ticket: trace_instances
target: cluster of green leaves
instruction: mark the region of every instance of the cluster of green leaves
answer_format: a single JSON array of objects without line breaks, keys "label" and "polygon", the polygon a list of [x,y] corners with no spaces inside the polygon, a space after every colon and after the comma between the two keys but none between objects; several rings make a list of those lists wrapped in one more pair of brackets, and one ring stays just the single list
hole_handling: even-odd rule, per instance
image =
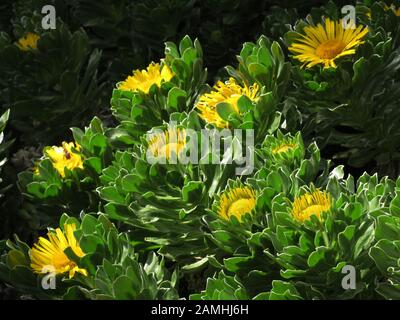
[{"label": "cluster of green leaves", "polygon": [[256,43],[245,42],[239,56],[237,56],[238,64],[237,69],[230,66],[226,68],[229,74],[240,82],[250,85],[256,84],[260,89],[260,94],[255,102],[251,101],[248,97],[244,95],[238,99],[238,103],[239,115],[229,103],[222,102],[217,105],[217,111],[220,117],[229,122],[233,128],[246,129],[255,129],[255,141],[256,145],[262,141],[266,134],[274,132],[280,125],[282,110],[284,109],[281,103],[282,99],[285,94],[290,75],[290,63],[286,62],[283,51],[277,42],[271,42],[268,38],[261,36]]},{"label": "cluster of green leaves", "polygon": [[[386,177],[379,180],[376,175],[372,176],[365,174],[356,181],[350,174],[346,179],[341,166],[329,170],[329,162],[321,166],[318,149],[314,143],[306,152],[309,156],[299,159],[299,155],[294,152],[287,154],[293,161],[288,165],[278,159],[269,158],[252,179],[248,178],[246,183],[258,191],[257,204],[255,211],[247,222],[239,224],[232,217],[230,222],[216,220],[210,215],[207,219],[211,238],[227,255],[216,256],[220,263],[219,267],[226,271],[227,275],[222,274],[208,282],[206,291],[195,298],[212,299],[220,294],[231,299],[238,298],[243,291],[252,299],[312,299],[395,298],[398,294],[398,287],[391,277],[395,277],[398,266],[398,249],[393,242],[397,235],[398,224],[397,220],[399,200],[398,191],[398,184]],[[300,195],[311,191],[316,188],[326,190],[332,197],[332,207],[320,220],[316,218],[301,222],[297,221],[291,214],[293,200]],[[343,268],[346,264],[353,266],[356,271],[356,290],[346,290],[342,288]],[[267,136],[265,145],[269,145],[273,137]],[[222,287],[230,293],[220,293]],[[378,284],[383,278],[387,281]],[[235,276],[235,280],[230,275]]]},{"label": "cluster of green leaves", "polygon": [[169,121],[169,114],[176,112],[180,112],[189,111],[197,97],[203,90],[203,86],[206,79],[206,71],[203,67],[203,54],[201,46],[197,38],[194,42],[187,36],[180,41],[179,48],[173,43],[167,42],[165,46],[165,56],[163,63],[173,72],[174,76],[170,81],[162,83],[160,88],[155,84],[151,86],[148,94],[138,91],[134,92],[117,89],[114,89],[111,101],[111,108],[115,117],[121,123],[114,130],[110,130],[110,136],[114,144],[131,146],[140,142],[139,137],[152,128],[161,125],[165,122]]},{"label": "cluster of green leaves", "polygon": [[103,215],[96,216],[88,214],[83,214],[79,220],[65,214],[60,217],[60,229],[63,230],[66,224],[74,224],[77,228],[74,234],[85,256],[79,259],[69,247],[65,252],[69,259],[87,271],[88,275],[76,275],[73,279],[69,279],[65,274],[57,275],[54,289],[50,290],[43,287],[45,274],[35,275],[30,267],[31,260],[29,246],[15,237],[14,241],[0,241],[1,256],[0,261],[0,279],[12,285],[27,296],[44,299],[132,299],[173,299],[178,297],[175,289],[177,278],[176,273],[170,274],[164,267],[164,260],[151,252],[147,257],[140,257],[135,251],[126,232],[120,234],[115,226]]},{"label": "cluster of green leaves", "polygon": [[83,168],[77,168],[73,170],[64,169],[65,174],[64,178],[54,167],[51,159],[44,155],[42,159],[39,159],[35,170],[24,171],[19,174],[19,183],[21,192],[37,206],[43,207],[44,212],[37,218],[40,225],[54,225],[58,220],[60,216],[63,212],[68,212],[77,216],[82,210],[98,210],[99,202],[98,196],[95,190],[100,181],[99,176],[102,170],[111,162],[112,154],[110,143],[108,139],[105,135],[105,130],[99,118],[95,117],[84,131],[78,128],[72,128],[73,136],[75,141],[81,148],[75,151],[83,159]]},{"label": "cluster of green leaves", "polygon": [[[49,158],[40,159],[37,172],[27,171],[18,175],[21,192],[33,204],[36,228],[53,227],[73,223],[78,227],[74,234],[85,255],[80,258],[68,247],[65,252],[69,259],[88,272],[88,276],[77,274],[70,280],[66,274],[58,276],[56,290],[44,290],[41,285],[45,274],[34,274],[31,267],[31,248],[17,237],[12,241],[0,241],[0,279],[24,294],[37,298],[88,299],[173,299],[189,295],[191,299],[331,299],[398,298],[400,294],[400,220],[400,181],[365,173],[359,178],[344,174],[344,168],[321,158],[328,146],[333,144],[342,149],[333,153],[334,159],[347,158],[350,166],[363,167],[375,160],[380,170],[395,176],[399,157],[398,100],[399,58],[397,32],[399,18],[382,3],[359,3],[357,21],[370,27],[369,34],[354,56],[342,60],[336,69],[303,69],[288,57],[286,49],[306,26],[320,22],[322,17],[340,18],[338,6],[332,2],[311,11],[304,21],[298,19],[300,14],[284,1],[287,10],[273,9],[282,15],[261,17],[265,4],[255,13],[251,8],[254,0],[206,2],[173,0],[160,3],[148,0],[131,3],[127,1],[67,1],[61,14],[73,31],[77,20],[90,30],[89,38],[83,29],[71,33],[60,19],[56,31],[38,30],[40,18],[36,7],[42,0],[19,0],[15,5],[14,37],[8,32],[0,36],[0,70],[7,75],[0,83],[4,105],[11,105],[12,128],[30,143],[45,143],[61,138],[71,125],[81,125],[99,107],[103,93],[97,75],[99,67],[113,79],[115,70],[149,61],[161,53],[159,43],[177,36],[177,30],[190,30],[196,22],[187,12],[202,18],[209,8],[220,18],[203,24],[198,33],[209,36],[204,48],[210,60],[216,61],[223,57],[224,65],[228,64],[229,50],[221,50],[219,45],[235,48],[227,34],[234,32],[243,10],[250,10],[243,24],[264,20],[263,28],[273,24],[267,35],[284,38],[273,41],[262,35],[256,42],[244,42],[236,67],[229,66],[220,75],[224,81],[229,75],[242,85],[257,85],[261,91],[254,102],[244,95],[238,99],[238,114],[228,102],[216,105],[217,114],[229,123],[229,133],[236,129],[255,129],[255,146],[246,151],[254,152],[255,172],[237,173],[238,164],[149,162],[148,153],[151,133],[170,129],[173,123],[181,130],[195,129],[197,139],[204,128],[214,140],[228,149],[206,150],[201,159],[210,160],[231,154],[236,160],[246,143],[237,137],[229,138],[200,119],[195,106],[200,96],[209,90],[202,46],[187,35],[177,44],[167,41],[161,63],[175,74],[169,81],[152,85],[148,93],[113,89],[110,108],[118,123],[106,128],[96,116],[84,130],[73,128],[72,133],[83,160],[83,169],[65,170],[65,178],[60,175]],[[222,193],[238,187],[249,187],[256,193],[255,208],[240,219],[234,216],[224,220],[218,213]],[[318,189],[329,193],[331,206],[321,217],[300,221],[293,216],[293,201]],[[37,49],[23,52],[13,42],[29,30],[41,33]],[[347,290],[342,287],[343,267],[352,265],[356,272],[356,288]],[[115,57],[108,66],[101,65],[101,53],[90,45],[106,50],[106,57]],[[186,142],[202,151],[200,139]],[[124,58],[133,41],[138,44],[138,48]],[[0,120],[0,133],[4,128],[7,112]],[[115,81],[124,79],[120,70]]]},{"label": "cluster of green leaves", "polygon": [[[202,229],[201,218],[213,197],[222,187],[234,169],[234,165],[191,164],[173,164],[149,161],[147,150],[147,142],[145,134],[141,139],[141,146],[128,150],[115,152],[115,158],[111,165],[104,169],[101,176],[101,185],[97,190],[101,198],[105,202],[104,211],[108,217],[138,228],[135,240],[153,249],[159,249],[159,252],[188,270],[196,269],[206,262],[203,258],[207,253],[208,248],[205,242]],[[173,113],[170,120],[180,124],[176,128],[191,129],[201,129],[200,122],[195,112],[186,113]],[[167,123],[154,129],[163,131],[171,128]],[[213,155],[210,150],[202,157],[210,159]],[[200,145],[200,131],[195,131],[199,138],[198,142]],[[218,135],[215,139],[221,139]]]},{"label": "cluster of green leaves", "polygon": [[[361,168],[376,166],[379,173],[397,177],[399,173],[399,130],[397,125],[400,115],[397,105],[400,97],[398,87],[400,54],[397,49],[397,30],[400,20],[391,9],[385,9],[384,2],[378,2],[369,7],[359,5],[357,24],[368,26],[369,32],[364,43],[358,48],[355,56],[350,59],[345,59],[335,68],[322,69],[322,66],[309,69],[294,68],[292,90],[287,101],[299,109],[297,117],[306,140],[315,138],[326,155],[344,161],[352,167]],[[307,25],[317,25],[323,16],[339,20],[341,16],[339,7],[330,2],[327,6],[313,12],[304,20],[299,20],[290,32],[285,33],[285,41],[288,46],[293,42]]]},{"label": "cluster of green leaves", "polygon": [[369,254],[382,274],[382,278],[378,279],[377,292],[385,298],[388,299],[399,299],[400,289],[399,267],[400,249],[399,243],[400,221],[400,179],[398,179],[396,184],[395,195],[389,206],[390,215],[383,215],[378,217],[376,224],[375,237],[377,241],[375,245],[370,250]]}]

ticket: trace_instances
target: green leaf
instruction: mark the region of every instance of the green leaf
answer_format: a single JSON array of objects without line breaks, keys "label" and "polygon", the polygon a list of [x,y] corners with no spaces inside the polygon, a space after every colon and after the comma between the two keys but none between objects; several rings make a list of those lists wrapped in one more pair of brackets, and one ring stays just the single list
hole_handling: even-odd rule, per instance
[{"label": "green leaf", "polygon": [[312,252],[308,258],[307,263],[310,268],[315,267],[319,264],[323,262],[326,258],[327,248],[323,247],[319,247],[315,250],[317,251]]},{"label": "green leaf", "polygon": [[238,100],[237,105],[240,113],[244,113],[248,111],[253,109],[254,107],[252,101],[246,95],[242,95]]},{"label": "green leaf", "polygon": [[184,201],[187,202],[191,202],[199,198],[200,195],[200,198],[203,192],[204,184],[204,183],[200,181],[191,181],[185,185],[182,189],[182,196]]},{"label": "green leaf", "polygon": [[229,121],[229,116],[236,113],[236,111],[232,105],[228,103],[224,102],[221,102],[217,104],[216,109],[218,114],[223,120],[228,121]]},{"label": "green leaf", "polygon": [[169,107],[177,111],[183,110],[186,104],[187,94],[185,91],[177,87],[173,87],[168,93],[167,103],[168,107]]},{"label": "green leaf", "polygon": [[97,219],[92,216],[88,214],[87,214],[82,218],[81,228],[84,234],[88,235],[96,232],[96,226],[98,223]]}]

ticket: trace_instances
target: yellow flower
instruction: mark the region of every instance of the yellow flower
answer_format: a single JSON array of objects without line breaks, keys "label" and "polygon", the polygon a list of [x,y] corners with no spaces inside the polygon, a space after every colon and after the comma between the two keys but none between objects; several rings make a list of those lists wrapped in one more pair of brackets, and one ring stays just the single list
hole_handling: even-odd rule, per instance
[{"label": "yellow flower", "polygon": [[152,62],[147,68],[146,70],[137,70],[133,71],[133,75],[128,77],[127,79],[117,85],[118,89],[128,91],[137,91],[139,90],[147,94],[154,83],[160,88],[162,82],[166,82],[171,80],[173,78],[174,74],[167,65],[164,65],[161,70],[160,64]]},{"label": "yellow flower", "polygon": [[228,122],[222,119],[218,114],[216,108],[217,104],[223,102],[230,103],[238,114],[239,110],[237,103],[240,97],[244,95],[254,102],[258,100],[259,87],[257,83],[255,83],[250,87],[246,85],[243,87],[238,84],[234,78],[230,78],[227,82],[218,81],[214,86],[212,91],[201,96],[196,106],[196,107],[200,112],[199,116],[208,123],[214,124],[217,128],[226,128],[229,126]]},{"label": "yellow flower", "polygon": [[356,48],[359,44],[363,43],[362,39],[368,32],[368,28],[361,25],[354,29],[344,29],[342,22],[342,20],[336,22],[326,18],[324,26],[320,24],[316,26],[308,26],[304,28],[305,35],[303,34],[299,34],[299,38],[288,48],[294,54],[294,58],[302,62],[305,67],[310,68],[318,64],[322,64],[326,68],[331,67],[336,68],[335,60],[341,57],[355,54]]},{"label": "yellow flower", "polygon": [[236,216],[237,220],[242,221],[243,216],[248,213],[250,214],[256,205],[256,192],[251,188],[246,186],[244,187],[237,187],[229,189],[223,192],[218,201],[217,208],[217,212],[220,217],[226,220],[229,220],[231,216]]},{"label": "yellow flower", "polygon": [[299,197],[296,197],[292,205],[292,214],[295,219],[303,223],[305,220],[309,220],[312,215],[316,215],[319,220],[322,213],[328,211],[331,207],[331,198],[330,194],[324,191],[317,190],[311,193],[307,193]]},{"label": "yellow flower", "polygon": [[174,152],[178,157],[184,149],[186,145],[186,130],[184,129],[170,128],[161,133],[157,133],[151,136],[148,141],[148,150],[150,151],[151,155],[157,158],[164,158],[170,160]]},{"label": "yellow flower", "polygon": [[87,270],[78,267],[75,262],[71,261],[64,252],[64,249],[71,248],[78,257],[83,257],[84,253],[80,247],[74,235],[76,228],[74,224],[66,224],[64,228],[64,232],[59,228],[52,232],[48,232],[48,239],[40,237],[38,241],[30,251],[31,261],[31,268],[37,273],[44,273],[53,272],[56,274],[62,274],[68,272],[71,279],[75,274],[77,272],[87,276]]},{"label": "yellow flower", "polygon": [[40,36],[34,33],[30,32],[28,32],[24,37],[20,38],[16,44],[22,51],[26,51],[34,49],[37,49],[37,42],[40,38]]},{"label": "yellow flower", "polygon": [[67,168],[70,170],[74,170],[76,168],[83,168],[83,161],[81,156],[73,151],[72,148],[74,148],[78,151],[80,147],[77,143],[75,146],[74,142],[66,143],[68,142],[62,142],[62,147],[57,146],[49,147],[45,149],[45,154],[52,162],[54,167],[59,173],[63,177],[65,177],[64,169]]},{"label": "yellow flower", "polygon": [[279,145],[275,147],[272,149],[272,153],[275,154],[285,153],[290,150],[292,150],[298,147],[298,145],[294,143],[293,143],[284,142]]}]

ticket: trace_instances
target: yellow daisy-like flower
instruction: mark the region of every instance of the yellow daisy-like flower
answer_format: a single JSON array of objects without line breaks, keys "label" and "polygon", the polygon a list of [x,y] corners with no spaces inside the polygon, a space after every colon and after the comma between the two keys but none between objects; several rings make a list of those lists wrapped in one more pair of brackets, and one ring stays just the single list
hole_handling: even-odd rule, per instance
[{"label": "yellow daisy-like flower", "polygon": [[19,39],[16,44],[22,51],[26,51],[34,49],[37,49],[37,43],[40,38],[40,36],[34,33],[30,32],[28,32],[25,36]]},{"label": "yellow daisy-like flower", "polygon": [[230,78],[227,82],[218,81],[214,86],[212,91],[201,96],[196,106],[196,107],[200,112],[199,116],[208,123],[214,124],[217,128],[227,128],[230,124],[218,115],[216,108],[218,103],[225,102],[233,106],[237,113],[239,113],[239,109],[237,103],[240,97],[244,95],[248,97],[253,102],[257,101],[259,93],[259,87],[257,83],[255,83],[251,86],[246,85],[243,87],[238,84],[234,78]]},{"label": "yellow daisy-like flower", "polygon": [[325,25],[319,24],[316,26],[308,26],[304,28],[305,34],[299,34],[300,37],[288,48],[294,54],[294,58],[302,62],[305,67],[310,68],[318,64],[322,64],[326,68],[331,67],[336,68],[335,60],[344,56],[347,56],[355,54],[356,50],[355,48],[363,42],[362,40],[368,32],[368,28],[361,25],[354,29],[349,28],[345,29],[343,26],[342,20],[334,22],[327,18],[325,21]]},{"label": "yellow daisy-like flower", "polygon": [[73,232],[77,229],[74,224],[66,224],[64,233],[59,227],[54,231],[48,233],[48,239],[40,237],[38,241],[30,251],[31,261],[31,268],[37,273],[44,273],[53,272],[56,274],[62,274],[68,272],[70,280],[77,272],[87,276],[87,270],[78,267],[75,262],[71,261],[64,252],[64,249],[71,248],[78,257],[82,257],[85,255],[75,237]]},{"label": "yellow daisy-like flower", "polygon": [[147,68],[146,70],[137,70],[133,71],[133,75],[128,77],[127,79],[117,85],[118,89],[128,91],[137,91],[139,90],[147,94],[154,83],[160,88],[162,82],[168,82],[173,78],[174,74],[166,64],[161,68],[160,64],[152,62]]},{"label": "yellow daisy-like flower", "polygon": [[240,221],[242,221],[242,217],[246,214],[252,212],[256,205],[256,192],[251,188],[246,186],[244,187],[237,187],[226,190],[221,195],[217,205],[217,212],[220,217],[226,220],[229,220],[231,216],[235,216]]},{"label": "yellow daisy-like flower", "polygon": [[295,219],[301,222],[303,222],[310,219],[311,216],[314,215],[320,220],[322,213],[328,211],[331,207],[331,198],[330,194],[324,191],[317,190],[311,193],[307,193],[299,197],[296,197],[292,205],[292,214]]},{"label": "yellow daisy-like flower", "polygon": [[164,158],[170,160],[174,152],[178,157],[184,149],[186,145],[186,130],[184,129],[170,128],[161,133],[157,133],[151,136],[148,141],[148,149],[153,157],[160,158]]},{"label": "yellow daisy-like flower", "polygon": [[63,177],[65,177],[64,169],[67,168],[70,170],[74,170],[76,168],[83,168],[83,160],[81,156],[73,151],[72,148],[79,150],[80,148],[78,144],[75,145],[74,142],[66,143],[68,142],[62,142],[62,147],[57,146],[49,147],[45,149],[45,154],[52,162],[54,167],[59,173]]}]

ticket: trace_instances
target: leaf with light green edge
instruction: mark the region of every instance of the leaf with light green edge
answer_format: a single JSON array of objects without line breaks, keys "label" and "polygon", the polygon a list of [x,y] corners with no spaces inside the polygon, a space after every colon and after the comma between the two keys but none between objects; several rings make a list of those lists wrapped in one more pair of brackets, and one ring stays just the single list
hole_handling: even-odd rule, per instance
[{"label": "leaf with light green edge", "polygon": [[110,203],[106,203],[108,204],[105,204],[104,209],[106,214],[110,219],[123,220],[129,219],[132,215],[132,213],[127,207],[125,204]]},{"label": "leaf with light green edge", "polygon": [[181,55],[183,55],[186,49],[193,47],[193,43],[191,39],[187,34],[180,42],[179,45],[179,51]]},{"label": "leaf with light green edge", "polygon": [[237,272],[241,270],[241,265],[243,265],[249,262],[254,258],[251,257],[231,257],[233,258],[228,258],[224,259],[224,264],[227,270],[228,270],[231,272]]},{"label": "leaf with light green edge", "polygon": [[376,288],[375,290],[382,296],[386,299],[389,300],[400,300],[400,284],[383,283],[379,283]]},{"label": "leaf with light green edge", "polygon": [[134,105],[131,110],[131,111],[130,115],[133,120],[139,119],[144,114],[145,110],[145,108],[141,105]]},{"label": "leaf with light green edge", "polygon": [[381,240],[370,249],[369,254],[374,261],[379,270],[384,274],[388,274],[388,268],[392,267],[397,266],[397,262],[400,257],[400,251],[398,247],[391,241],[387,240]]},{"label": "leaf with light green edge", "polygon": [[134,292],[140,293],[140,291],[144,289],[142,287],[146,285],[147,284],[143,282],[142,271],[137,262],[133,260],[129,266],[127,267],[125,272],[127,277],[132,281],[133,287]]},{"label": "leaf with light green edge", "polygon": [[346,207],[345,212],[346,216],[352,217],[351,218],[353,222],[359,219],[363,214],[364,213],[363,206],[361,203],[357,202],[352,202]]},{"label": "leaf with light green edge", "polygon": [[287,238],[285,233],[291,229],[285,228],[285,227],[281,225],[277,225],[276,230],[276,236],[279,243],[282,247],[285,247],[289,245],[290,243]]},{"label": "leaf with light green edge", "polygon": [[86,147],[82,145],[82,139],[84,135],[84,132],[79,128],[71,128],[70,130],[72,131],[73,137],[75,141],[75,142],[84,147]]},{"label": "leaf with light green edge", "polygon": [[247,95],[243,95],[238,99],[237,104],[238,108],[240,113],[242,114],[247,112],[248,111],[252,110],[254,107],[252,102],[249,97],[245,96]]},{"label": "leaf with light green edge", "polygon": [[63,184],[60,176],[58,172],[54,167],[50,159],[45,159],[41,161],[40,162],[38,167],[39,169],[39,173],[40,177],[47,181],[49,183],[53,183],[59,185]]},{"label": "leaf with light green edge", "polygon": [[122,275],[116,279],[113,284],[113,288],[114,294],[116,299],[121,300],[129,300],[136,299],[139,292],[135,292],[134,289],[135,285],[131,279],[128,276]]},{"label": "leaf with light green edge", "polygon": [[217,300],[221,300],[225,301],[230,300],[234,300],[235,298],[233,294],[229,292],[230,293],[223,291],[219,294],[219,299]]},{"label": "leaf with light green edge", "polygon": [[208,278],[206,284],[206,289],[205,293],[208,297],[212,297],[212,295],[216,292],[214,291],[222,290],[223,288],[223,283],[219,280],[211,278]]},{"label": "leaf with light green edge", "polygon": [[102,168],[102,163],[100,158],[96,157],[92,157],[85,159],[83,163],[85,167],[88,167],[93,169],[97,174],[101,174]]},{"label": "leaf with light green edge", "polygon": [[31,182],[33,183],[29,183],[26,188],[28,193],[38,198],[39,199],[43,199],[46,188],[46,182]]},{"label": "leaf with light green edge", "polygon": [[96,250],[99,245],[102,246],[103,246],[103,242],[101,238],[95,235],[90,234],[86,234],[88,235],[85,235],[81,238],[79,243],[82,250],[84,252],[87,254],[96,252]]},{"label": "leaf with light green edge", "polygon": [[99,223],[96,218],[88,214],[84,215],[84,216],[82,220],[81,227],[81,228],[84,234],[86,235],[90,234],[95,233],[96,229],[96,225]]},{"label": "leaf with light green edge", "polygon": [[99,154],[104,150],[106,149],[108,142],[107,138],[102,134],[100,133],[95,133],[90,139],[89,144],[91,149],[94,153]]},{"label": "leaf with light green edge", "polygon": [[143,179],[139,176],[135,174],[129,174],[125,176],[124,176],[121,181],[123,190],[127,192],[139,192],[138,187],[141,183]]},{"label": "leaf with light green edge", "polygon": [[280,64],[284,63],[284,55],[282,49],[279,44],[278,42],[274,41],[273,42],[271,46],[271,51],[274,58],[279,61]]},{"label": "leaf with light green edge", "polygon": [[328,251],[329,250],[325,247],[319,247],[313,252],[312,252],[308,258],[307,263],[309,267],[314,268],[312,267],[317,267],[319,264],[324,263],[327,257],[326,255]]},{"label": "leaf with light green edge", "polygon": [[305,84],[307,87],[308,88],[314,91],[318,92],[320,91],[324,91],[326,87],[327,83],[323,82],[324,83],[319,83],[315,81],[306,81]]},{"label": "leaf with light green edge", "polygon": [[65,225],[75,225],[76,229],[79,229],[80,225],[80,221],[77,218],[73,217],[69,217],[69,216],[65,219],[64,223],[65,224],[61,226],[62,231],[63,230],[65,230]]},{"label": "leaf with light green edge", "polygon": [[110,229],[107,235],[107,241],[108,249],[113,256],[118,256],[120,252],[120,246],[121,244],[119,240],[117,231],[114,229]]},{"label": "leaf with light green edge", "polygon": [[299,270],[291,269],[287,269],[285,270],[281,270],[280,273],[281,277],[285,279],[294,279],[299,277],[303,277],[307,274],[307,270]]},{"label": "leaf with light green edge", "polygon": [[395,215],[399,217],[400,217],[400,190],[398,191],[397,192],[395,198],[391,201],[390,206],[389,206],[391,214]]},{"label": "leaf with light green edge", "polygon": [[231,114],[233,114],[237,113],[234,107],[229,103],[223,102],[221,102],[217,104],[216,109],[218,114],[223,120],[228,121]]},{"label": "leaf with light green edge", "polygon": [[396,240],[400,239],[400,221],[397,217],[382,215],[377,218],[377,223],[375,231],[375,235],[377,239],[381,239]]},{"label": "leaf with light green edge", "polygon": [[282,191],[283,191],[283,182],[281,177],[279,173],[275,171],[271,171],[267,178],[267,184],[271,187],[278,193]]},{"label": "leaf with light green edge", "polygon": [[126,203],[125,202],[125,198],[119,194],[115,187],[111,186],[107,186],[109,187],[98,188],[100,195],[104,200],[112,202],[116,202],[122,204]]},{"label": "leaf with light green edge", "polygon": [[104,129],[103,131],[102,121],[96,116],[90,121],[90,125],[89,126],[93,133],[103,133]]},{"label": "leaf with light green edge", "polygon": [[251,300],[269,300],[270,294],[269,292],[263,292],[258,294]]},{"label": "leaf with light green edge", "polygon": [[177,87],[175,87],[170,90],[169,90],[168,94],[167,103],[168,107],[170,107],[174,110],[178,111],[183,110],[186,104],[187,94],[185,91]]},{"label": "leaf with light green edge", "polygon": [[312,239],[305,233],[304,233],[300,236],[299,240],[299,244],[301,249],[305,252],[309,252],[313,250],[314,250],[314,248],[313,239]]},{"label": "leaf with light green edge", "polygon": [[206,257],[198,261],[195,261],[197,262],[191,264],[185,265],[182,268],[182,270],[189,271],[199,271],[208,265],[208,258]]},{"label": "leaf with light green edge", "polygon": [[66,222],[69,217],[66,213],[63,213],[60,218],[59,221],[59,227],[62,228],[63,228]]},{"label": "leaf with light green edge", "polygon": [[245,42],[242,47],[242,49],[240,53],[240,55],[244,60],[249,56],[251,55],[255,46],[253,43],[249,42]]},{"label": "leaf with light green edge", "polygon": [[183,60],[179,59],[175,59],[172,63],[171,68],[173,72],[174,72],[179,79],[186,79],[189,73],[189,69],[188,67]]},{"label": "leaf with light green edge", "polygon": [[267,67],[262,64],[258,63],[254,62],[256,63],[251,63],[248,65],[248,69],[251,75],[258,80],[263,83],[266,84],[268,83],[268,75],[270,71],[270,68]]},{"label": "leaf with light green edge", "polygon": [[293,284],[279,280],[273,280],[272,283],[272,289],[270,293],[269,299],[272,300],[302,300],[302,298]]},{"label": "leaf with light green edge", "polygon": [[269,51],[266,47],[262,46],[258,49],[257,55],[258,61],[258,62],[262,63],[267,68],[272,66],[273,64],[273,58]]},{"label": "leaf with light green edge", "polygon": [[182,189],[182,196],[184,201],[187,202],[191,202],[197,199],[202,195],[204,188],[204,183],[199,181],[191,181],[185,185]]},{"label": "leaf with light green edge", "polygon": [[97,276],[94,280],[95,284],[94,285],[95,288],[104,294],[111,294],[112,292],[112,288],[111,284],[107,281],[104,281]]},{"label": "leaf with light green edge", "polygon": [[0,132],[3,132],[9,118],[10,113],[10,109],[7,109],[0,117]]},{"label": "leaf with light green edge", "polygon": [[25,256],[22,252],[15,250],[10,250],[7,255],[6,260],[7,260],[7,264],[10,268],[14,268],[16,266],[29,266],[29,261],[27,261]]},{"label": "leaf with light green edge", "polygon": [[361,57],[360,59],[356,61],[353,65],[354,75],[352,81],[354,83],[360,81],[360,79],[364,79],[368,78],[366,74],[365,73],[368,68],[365,68],[366,60],[364,57]]},{"label": "leaf with light green edge", "polygon": [[187,65],[192,65],[197,58],[197,50],[194,48],[187,48],[184,52],[182,56],[182,58]]},{"label": "leaf with light green edge", "polygon": [[373,223],[371,223],[369,227],[365,230],[364,229],[361,235],[356,242],[354,248],[354,258],[356,259],[364,250],[369,249],[370,245],[372,244],[375,238],[375,234],[374,233],[375,227]]},{"label": "leaf with light green edge", "polygon": [[137,141],[135,138],[130,135],[124,130],[120,128],[111,128],[107,131],[107,135],[111,141],[116,142],[120,142],[127,145],[131,145],[136,143]]},{"label": "leaf with light green edge", "polygon": [[356,227],[353,225],[348,225],[345,229],[345,230],[339,233],[338,236],[338,242],[341,249],[343,253],[347,253],[351,254],[352,253],[352,249],[353,239],[356,231]]}]

